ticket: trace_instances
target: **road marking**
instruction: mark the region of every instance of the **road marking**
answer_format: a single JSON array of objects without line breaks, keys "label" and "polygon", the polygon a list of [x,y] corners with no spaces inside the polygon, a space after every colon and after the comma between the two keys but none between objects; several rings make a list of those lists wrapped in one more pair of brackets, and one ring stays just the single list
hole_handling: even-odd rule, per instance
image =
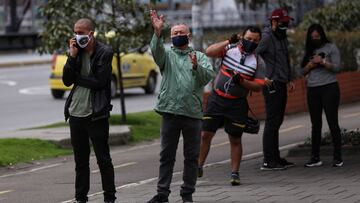
[{"label": "road marking", "polygon": [[6,190],[4,191],[0,191],[0,195],[12,192],[14,190]]},{"label": "road marking", "polygon": [[211,145],[211,148],[216,147],[224,146],[225,145],[229,144],[229,141],[225,142],[217,144]]},{"label": "road marking", "polygon": [[47,85],[45,86],[40,86],[32,87],[21,89],[19,91],[20,94],[33,95],[49,95],[50,91],[49,86]]},{"label": "road marking", "polygon": [[0,178],[2,178],[14,176],[26,174],[34,172],[41,170],[55,167],[60,165],[64,165],[61,163],[56,163],[58,164],[54,164],[45,166],[32,169],[28,171],[24,171],[16,173],[4,175],[0,176]]},{"label": "road marking", "polygon": [[[123,185],[116,187],[116,191],[117,190],[124,188],[130,188],[135,187],[149,183],[154,181],[158,179],[158,177],[154,177],[152,178],[151,178],[143,180],[136,182]],[[242,158],[242,162],[243,161],[255,158],[262,156],[263,153],[261,152],[256,152],[246,155],[245,154]],[[297,146],[301,144],[303,144],[303,142],[299,142],[295,143],[283,146],[279,148],[280,151],[289,149]],[[216,165],[229,163],[230,161],[230,159],[226,159],[228,160],[225,160],[217,162],[204,165],[204,167],[210,167]],[[98,192],[96,193],[89,194],[88,197],[92,197],[103,194],[103,192]],[[183,171],[173,172],[173,178],[175,175],[179,175],[183,173]],[[72,200],[67,200],[60,203],[70,203],[74,201],[74,199],[70,199]]]},{"label": "road marking", "polygon": [[305,127],[302,125],[298,125],[290,127],[283,129],[279,130],[279,134],[280,133],[288,132],[299,128]]},{"label": "road marking", "polygon": [[343,114],[342,118],[348,118],[360,116],[360,111],[359,113],[355,113],[344,115]]},{"label": "road marking", "polygon": [[10,86],[14,86],[18,83],[17,82],[8,80],[2,80],[4,81],[0,81],[0,84],[4,84]]},{"label": "road marking", "polygon": [[[114,169],[120,168],[128,166],[137,164],[137,162],[130,162],[128,163],[123,164],[115,166],[114,165]],[[94,170],[90,173],[96,173],[100,172],[100,170]]]}]

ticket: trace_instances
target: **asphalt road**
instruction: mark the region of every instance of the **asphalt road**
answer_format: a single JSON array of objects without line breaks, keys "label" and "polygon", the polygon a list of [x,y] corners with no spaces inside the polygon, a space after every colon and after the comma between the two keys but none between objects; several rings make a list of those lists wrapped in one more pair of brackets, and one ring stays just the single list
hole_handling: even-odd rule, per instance
[{"label": "asphalt road", "polygon": [[[34,203],[43,202],[70,202],[73,197],[74,179],[74,164],[71,155],[63,158],[20,165],[12,169],[0,168],[0,202]],[[142,184],[146,182],[153,182],[155,194],[155,186],[158,169],[159,140],[153,142],[144,143],[134,146],[127,146],[112,148],[112,156],[115,168],[116,184],[117,187],[136,187],[137,184]],[[280,132],[280,146],[288,145],[304,141],[310,132],[310,123],[308,113],[303,113],[286,117]],[[223,161],[229,159],[229,146],[227,137],[221,129],[213,140],[212,147],[208,159],[207,164]],[[350,105],[342,106],[339,117],[341,126],[348,129],[359,128],[360,108],[360,103],[356,103]],[[257,135],[248,135],[246,133],[243,137],[244,155],[255,154],[259,155],[262,150],[262,131]],[[92,155],[91,162],[91,187],[89,195],[97,202],[102,202],[102,195],[97,193],[101,191],[101,182],[96,161]],[[174,171],[178,172],[182,172],[182,142],[179,142],[178,155]],[[324,131],[328,128],[324,119]],[[121,193],[117,195],[121,203]],[[148,194],[149,199],[153,194]],[[301,166],[304,163],[296,163]],[[176,173],[175,175],[180,175],[180,173]]]},{"label": "asphalt road", "polygon": [[[2,131],[7,131],[31,127],[63,121],[63,109],[65,98],[60,100],[56,100],[51,97],[48,78],[50,74],[50,69],[49,65],[36,65],[38,66],[33,66],[13,68],[0,68],[0,110],[1,114],[0,119],[0,138]],[[150,110],[155,106],[156,94],[152,95],[145,95],[143,90],[140,88],[134,88],[132,89],[125,90],[126,97],[125,102],[127,112],[136,112]],[[120,101],[118,97],[117,99],[113,99],[112,104],[114,105],[113,114],[120,114]]]}]

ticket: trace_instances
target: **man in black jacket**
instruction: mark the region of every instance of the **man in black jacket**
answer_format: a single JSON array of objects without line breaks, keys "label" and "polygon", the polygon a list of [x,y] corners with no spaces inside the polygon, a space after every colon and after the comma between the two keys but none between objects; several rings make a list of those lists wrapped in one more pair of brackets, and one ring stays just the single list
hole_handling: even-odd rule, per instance
[{"label": "man in black jacket", "polygon": [[263,90],[266,112],[266,117],[263,138],[263,147],[264,161],[261,170],[282,170],[294,166],[295,164],[280,157],[279,144],[279,129],[283,122],[287,100],[287,90],[294,91],[295,87],[293,81],[293,74],[290,68],[287,36],[286,32],[290,21],[294,18],[289,17],[286,9],[275,9],[272,13],[269,19],[270,23],[270,28],[264,29],[262,38],[256,51],[264,60],[266,64],[266,75],[265,82],[266,86]]},{"label": "man in black jacket", "polygon": [[112,67],[111,65],[113,54],[112,48],[99,42],[95,41],[94,36],[95,25],[90,19],[84,18],[77,21],[74,26],[75,38],[70,39],[69,46],[69,55],[63,71],[63,81],[66,86],[74,85],[66,102],[65,107],[65,120],[69,119],[71,137],[71,141],[73,148],[76,167],[75,192],[75,196],[76,202],[80,203],[87,202],[87,196],[89,189],[90,170],[89,165],[89,156],[90,152],[89,139],[91,140],[100,170],[102,182],[102,187],[104,191],[104,202],[109,203],[114,202],[116,198],[115,196],[114,171],[108,143],[109,131],[109,125],[108,118],[110,114],[111,107],[110,87]]}]

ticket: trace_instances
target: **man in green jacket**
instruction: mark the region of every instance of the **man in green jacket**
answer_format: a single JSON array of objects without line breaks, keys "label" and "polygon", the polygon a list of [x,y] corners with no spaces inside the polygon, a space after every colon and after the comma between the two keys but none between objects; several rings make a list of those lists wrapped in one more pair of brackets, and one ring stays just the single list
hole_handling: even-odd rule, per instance
[{"label": "man in green jacket", "polygon": [[184,163],[183,182],[180,193],[183,202],[192,202],[192,194],[194,193],[197,176],[197,162],[199,153],[200,141],[200,134],[202,122],[202,96],[203,88],[215,75],[213,68],[205,54],[196,51],[189,46],[189,40],[191,35],[188,27],[184,24],[177,24],[171,28],[171,38],[173,45],[170,49],[165,49],[163,43],[161,32],[164,22],[164,15],[158,16],[156,11],[151,11],[150,14],[153,27],[155,32],[150,44],[152,53],[155,61],[159,67],[162,75],[161,87],[156,106],[155,111],[162,115],[161,134],[161,145],[159,174],[157,188],[157,194],[148,203],[168,202],[168,197],[170,193],[170,186],[180,134],[182,131],[184,146]]}]

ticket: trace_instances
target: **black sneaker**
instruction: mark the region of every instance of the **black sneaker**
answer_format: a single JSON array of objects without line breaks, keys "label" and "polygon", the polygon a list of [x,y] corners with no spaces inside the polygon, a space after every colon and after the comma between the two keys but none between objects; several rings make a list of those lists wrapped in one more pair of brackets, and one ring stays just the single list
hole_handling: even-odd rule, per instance
[{"label": "black sneaker", "polygon": [[283,165],[286,169],[287,168],[294,167],[295,165],[295,163],[290,162],[283,158],[280,158],[279,160],[279,164]]},{"label": "black sneaker", "polygon": [[318,158],[311,158],[311,160],[303,166],[307,167],[318,167],[322,165],[322,161]]},{"label": "black sneaker", "polygon": [[282,165],[276,162],[264,162],[260,169],[261,170],[267,171],[280,170],[285,170],[286,168]]},{"label": "black sneaker", "polygon": [[232,171],[231,176],[230,182],[232,186],[236,186],[240,185],[240,180],[239,173],[237,172],[233,172]]},{"label": "black sneaker", "polygon": [[193,203],[193,200],[191,195],[185,195],[187,196],[182,196],[183,203]]},{"label": "black sneaker", "polygon": [[343,165],[343,161],[341,160],[333,160],[333,162],[332,166],[335,167],[342,167]]},{"label": "black sneaker", "polygon": [[198,178],[204,177],[203,176],[203,167],[198,167],[198,173],[197,174]]},{"label": "black sneaker", "polygon": [[168,197],[164,195],[160,194],[156,194],[158,195],[155,195],[152,199],[147,202],[148,203],[168,203],[169,201],[168,202]]}]

